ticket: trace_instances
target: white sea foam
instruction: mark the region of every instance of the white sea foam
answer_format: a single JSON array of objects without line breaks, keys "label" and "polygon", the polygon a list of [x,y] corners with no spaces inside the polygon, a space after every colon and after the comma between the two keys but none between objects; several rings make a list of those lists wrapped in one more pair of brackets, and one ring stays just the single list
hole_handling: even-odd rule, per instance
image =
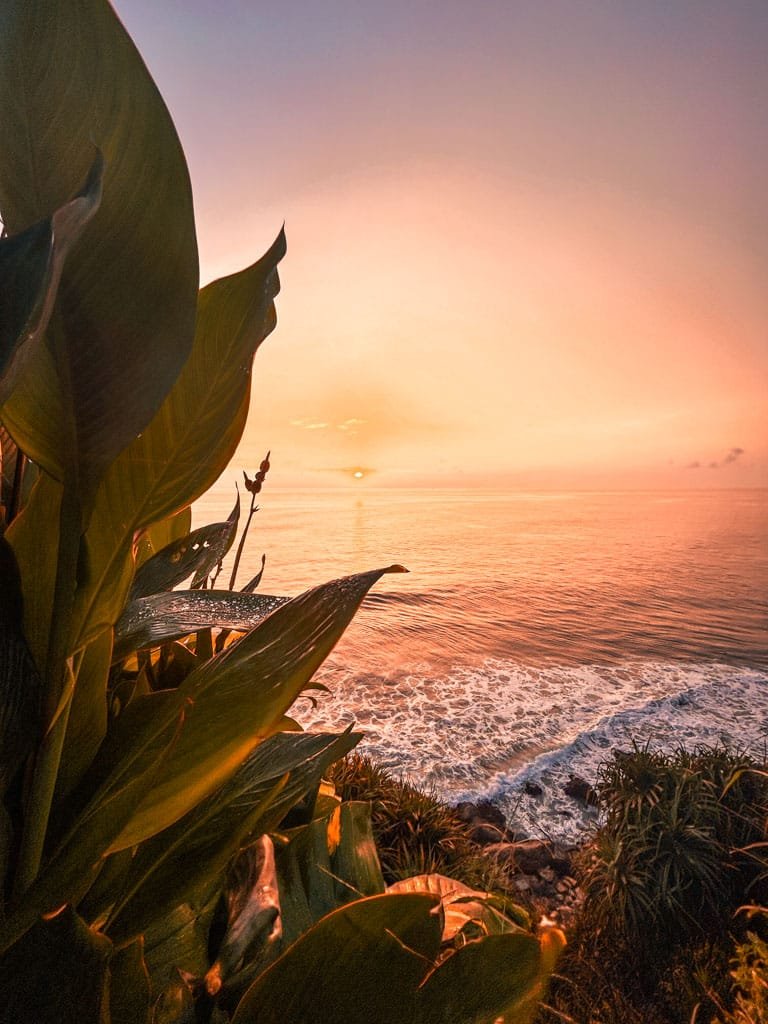
[{"label": "white sea foam", "polygon": [[[669,749],[721,742],[763,757],[768,739],[768,672],[740,667],[660,662],[639,662],[608,666],[533,667],[502,659],[489,659],[477,668],[461,667],[435,678],[424,663],[391,675],[353,675],[332,669],[321,678],[333,691],[321,697],[314,711],[300,703],[297,716],[306,727],[334,729],[354,721],[367,735],[361,748],[381,763],[452,800],[489,796],[502,807],[512,825],[521,831],[573,841],[583,830],[592,815],[561,791],[570,772],[593,780],[598,766],[613,749],[628,748],[633,739]],[[525,796],[522,787],[526,780],[536,781],[544,791],[540,798]]]}]

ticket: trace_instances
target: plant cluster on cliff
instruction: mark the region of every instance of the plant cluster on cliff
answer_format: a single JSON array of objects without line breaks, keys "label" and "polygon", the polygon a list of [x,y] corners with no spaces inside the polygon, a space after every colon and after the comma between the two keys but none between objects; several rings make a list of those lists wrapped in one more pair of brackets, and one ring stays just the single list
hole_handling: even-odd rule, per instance
[{"label": "plant cluster on cliff", "polygon": [[[357,734],[304,734],[286,714],[344,630],[369,588],[395,566],[333,581],[289,600],[255,594],[256,579],[238,593],[196,589],[226,554],[237,529],[239,504],[226,522],[190,531],[189,506],[219,475],[234,451],[247,417],[253,352],[273,328],[283,233],[254,265],[198,290],[197,254],[188,171],[170,117],[136,50],[106,0],[8,0],[0,10],[0,396],[3,525],[0,554],[0,1021],[157,1024],[188,1021],[408,1021],[529,1021],[561,941],[556,931],[537,936],[495,907],[487,895],[432,874],[386,891],[370,833],[368,804],[341,801],[321,779],[330,763],[355,746]],[[192,577],[189,591],[172,589]]]},{"label": "plant cluster on cliff", "polygon": [[717,747],[667,753],[639,746],[628,752],[615,752],[601,768],[597,788],[605,819],[584,854],[580,880],[585,892],[584,907],[572,941],[561,962],[551,999],[553,1011],[542,1011],[541,1020],[607,1024],[710,1024],[719,1012],[728,1020],[749,1021],[746,1011],[739,1017],[738,1006],[758,1006],[768,981],[760,966],[766,937],[765,919],[758,913],[750,924],[742,906],[768,903],[768,867],[765,857],[768,821],[768,779],[754,759]]}]

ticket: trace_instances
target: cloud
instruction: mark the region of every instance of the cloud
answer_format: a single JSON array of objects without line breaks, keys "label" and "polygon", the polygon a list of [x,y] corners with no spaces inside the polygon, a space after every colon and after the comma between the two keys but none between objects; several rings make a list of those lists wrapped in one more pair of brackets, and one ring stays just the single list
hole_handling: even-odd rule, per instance
[{"label": "cloud", "polygon": [[741,455],[743,455],[745,450],[740,447],[732,447],[723,459],[722,462],[723,465],[729,464],[737,461]]},{"label": "cloud", "polygon": [[[707,463],[707,468],[712,469],[716,469],[734,463],[745,453],[745,449],[735,446],[729,450],[720,462],[713,460]],[[695,460],[687,464],[686,469],[698,469],[702,467],[703,463],[698,460]]]},{"label": "cloud", "polygon": [[290,420],[290,425],[296,427],[309,430],[314,430],[325,429],[330,425],[326,422],[315,422],[310,420],[300,419]]},{"label": "cloud", "polygon": [[352,436],[357,435],[357,427],[366,423],[367,421],[363,419],[355,417],[352,417],[340,423],[336,424],[336,429],[348,433]]}]

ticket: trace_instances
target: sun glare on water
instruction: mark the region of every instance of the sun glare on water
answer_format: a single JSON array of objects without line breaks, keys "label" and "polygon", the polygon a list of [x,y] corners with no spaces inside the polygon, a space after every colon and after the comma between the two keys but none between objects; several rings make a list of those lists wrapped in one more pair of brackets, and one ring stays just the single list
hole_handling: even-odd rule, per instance
[{"label": "sun glare on water", "polygon": [[365,473],[361,470],[355,470],[353,473],[353,478],[358,480],[363,478]]}]

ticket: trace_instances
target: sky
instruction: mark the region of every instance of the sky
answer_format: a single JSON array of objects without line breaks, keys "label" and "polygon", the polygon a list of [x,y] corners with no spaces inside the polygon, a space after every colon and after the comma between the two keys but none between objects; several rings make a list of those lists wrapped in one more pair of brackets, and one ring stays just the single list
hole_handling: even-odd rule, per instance
[{"label": "sky", "polygon": [[763,0],[439,0],[284,0],[279,5],[237,0],[116,0],[115,6],[147,62],[173,115],[191,170],[204,282],[240,269],[263,253],[285,221],[289,252],[282,264],[277,328],[256,355],[251,415],[234,465],[254,471],[267,448],[272,450],[272,483],[308,486],[419,485],[545,487],[735,487],[768,485],[768,207],[766,203],[768,61],[768,4]]}]

